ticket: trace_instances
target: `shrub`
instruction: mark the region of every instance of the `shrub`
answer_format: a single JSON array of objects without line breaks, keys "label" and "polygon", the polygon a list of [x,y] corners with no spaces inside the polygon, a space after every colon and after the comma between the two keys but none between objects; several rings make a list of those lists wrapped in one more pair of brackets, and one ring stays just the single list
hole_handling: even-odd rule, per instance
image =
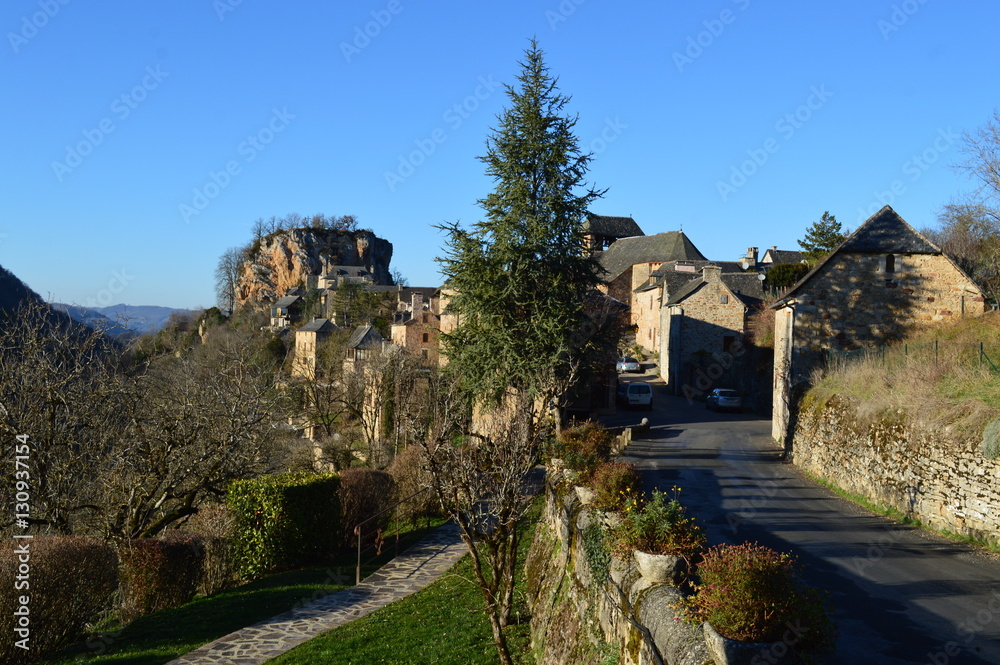
[{"label": "shrub", "polygon": [[698,568],[699,582],[696,595],[688,599],[685,609],[689,619],[695,621],[708,621],[719,634],[730,639],[754,642],[781,642],[790,621],[805,631],[799,641],[788,647],[802,654],[814,654],[832,647],[833,627],[819,592],[802,584],[798,578],[794,557],[755,544],[719,545],[707,551]]},{"label": "shrub", "polygon": [[190,534],[174,533],[165,538],[133,539],[118,550],[121,563],[121,606],[123,617],[130,619],[160,610],[178,606],[192,600],[196,592],[205,549],[199,537]]},{"label": "shrub", "polygon": [[628,501],[633,499],[641,487],[642,481],[635,466],[631,464],[606,462],[599,465],[595,470],[590,482],[595,494],[594,507],[600,510],[620,512],[624,510]]},{"label": "shrub", "polygon": [[1000,419],[995,419],[988,423],[984,430],[983,436],[982,451],[984,457],[989,460],[994,460],[1000,457]]},{"label": "shrub", "polygon": [[[396,484],[397,497],[401,500],[425,488],[429,488],[431,484],[430,474],[423,464],[423,453],[419,445],[410,445],[403,449],[396,457],[388,469]],[[400,506],[400,516],[415,523],[419,518],[439,514],[439,506],[434,492],[429,489],[410,501]]]},{"label": "shrub", "polygon": [[201,506],[197,513],[189,518],[185,525],[185,530],[200,537],[204,550],[202,569],[197,593],[208,596],[223,590],[234,581],[235,573],[233,564],[231,534],[232,520],[225,504],[210,504]]},{"label": "shrub", "polygon": [[234,563],[238,574],[247,580],[275,571],[323,561],[332,555],[340,532],[339,477],[334,474],[313,474],[300,472],[271,475],[256,479],[233,482],[228,489],[227,502],[233,521],[232,545]]},{"label": "shrub", "polygon": [[[396,486],[392,476],[388,472],[359,468],[345,470],[341,475],[340,496],[342,515],[341,523],[343,531],[341,541],[343,547],[348,548],[357,544],[353,530],[356,525],[379,514],[395,502]],[[393,516],[392,512],[387,512],[363,527],[366,532],[385,528]]]},{"label": "shrub", "polygon": [[559,439],[553,443],[550,449],[550,456],[563,458],[567,468],[576,471],[581,482],[586,482],[601,463],[609,461],[613,437],[600,423],[586,422],[574,427],[564,429]]},{"label": "shrub", "polygon": [[664,492],[653,492],[650,500],[642,505],[635,502],[627,506],[621,521],[612,528],[612,547],[616,554],[623,557],[630,555],[633,549],[653,554],[681,556],[690,560],[700,554],[706,539],[704,532],[694,519],[687,516],[685,509],[676,498],[668,500]]},{"label": "shrub", "polygon": [[[0,642],[0,662],[14,664],[35,661],[81,637],[88,626],[114,609],[119,570],[118,559],[113,548],[94,539],[74,536],[37,536],[32,539],[17,540],[0,549],[0,612],[4,618],[1,622],[4,637]],[[17,647],[15,643],[24,637],[14,631],[20,619],[13,614],[21,607],[21,595],[29,597],[28,651]],[[15,549],[27,545],[29,552],[29,588],[18,589],[15,585],[25,580],[16,580],[21,554]]]}]

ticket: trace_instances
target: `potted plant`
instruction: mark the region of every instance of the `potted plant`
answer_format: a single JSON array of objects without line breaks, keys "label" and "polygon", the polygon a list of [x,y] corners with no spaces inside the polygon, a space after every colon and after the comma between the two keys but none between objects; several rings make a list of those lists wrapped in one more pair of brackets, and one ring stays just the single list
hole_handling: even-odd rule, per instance
[{"label": "potted plant", "polygon": [[[650,582],[680,585],[685,579],[691,563],[701,551],[705,542],[704,532],[691,517],[687,516],[685,509],[676,498],[668,499],[666,493],[654,491],[649,500],[641,503],[636,500],[626,507],[621,520],[612,530],[612,549],[620,557],[633,558],[641,575]],[[675,494],[680,488],[674,488]]]},{"label": "potted plant", "polygon": [[681,608],[689,621],[703,622],[706,641],[717,665],[734,665],[753,662],[794,663],[829,650],[833,643],[833,626],[820,593],[800,582],[794,557],[756,544],[718,545],[705,553],[698,567],[698,581],[695,594],[684,601]]}]

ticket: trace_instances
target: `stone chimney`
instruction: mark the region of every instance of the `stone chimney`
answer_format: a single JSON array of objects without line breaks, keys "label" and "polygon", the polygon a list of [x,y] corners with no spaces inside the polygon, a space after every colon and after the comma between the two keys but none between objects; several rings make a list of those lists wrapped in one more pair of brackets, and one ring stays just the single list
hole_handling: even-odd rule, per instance
[{"label": "stone chimney", "polygon": [[706,265],[702,268],[703,280],[707,283],[717,282],[721,281],[721,267],[716,265]]},{"label": "stone chimney", "polygon": [[758,261],[758,247],[748,247],[746,256],[752,263],[752,265],[756,265]]},{"label": "stone chimney", "polygon": [[423,294],[417,291],[414,291],[411,296],[411,311],[415,317],[422,309],[423,299]]}]

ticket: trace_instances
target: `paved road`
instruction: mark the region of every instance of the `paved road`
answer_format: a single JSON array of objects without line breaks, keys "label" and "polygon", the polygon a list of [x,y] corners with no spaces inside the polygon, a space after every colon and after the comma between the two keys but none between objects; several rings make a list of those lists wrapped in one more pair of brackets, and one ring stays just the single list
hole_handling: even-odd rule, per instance
[{"label": "paved road", "polygon": [[[808,480],[792,465],[780,461],[780,449],[770,440],[770,421],[751,414],[717,414],[706,410],[703,403],[666,395],[664,386],[654,384],[654,412],[626,412],[606,419],[608,424],[626,424],[649,416],[652,428],[650,437],[635,441],[626,451],[626,459],[642,468],[646,489],[682,487],[681,499],[706,525],[711,543],[756,541],[779,550],[794,552],[805,566],[807,582],[830,591],[839,628],[837,663],[1000,664],[1000,558],[897,524],[863,510]],[[652,380],[652,376],[636,376],[626,380]]]}]

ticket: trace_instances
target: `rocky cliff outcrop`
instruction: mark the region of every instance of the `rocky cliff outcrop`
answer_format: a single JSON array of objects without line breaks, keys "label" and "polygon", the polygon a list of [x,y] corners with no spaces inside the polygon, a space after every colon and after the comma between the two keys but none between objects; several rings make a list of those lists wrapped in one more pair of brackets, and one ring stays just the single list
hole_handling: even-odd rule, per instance
[{"label": "rocky cliff outcrop", "polygon": [[391,243],[366,230],[350,231],[299,228],[272,233],[261,239],[251,250],[250,257],[243,265],[236,289],[236,304],[273,302],[289,288],[305,284],[307,275],[320,275],[328,265],[364,267],[372,276],[375,284],[389,285],[393,283],[389,271],[393,248]]}]

